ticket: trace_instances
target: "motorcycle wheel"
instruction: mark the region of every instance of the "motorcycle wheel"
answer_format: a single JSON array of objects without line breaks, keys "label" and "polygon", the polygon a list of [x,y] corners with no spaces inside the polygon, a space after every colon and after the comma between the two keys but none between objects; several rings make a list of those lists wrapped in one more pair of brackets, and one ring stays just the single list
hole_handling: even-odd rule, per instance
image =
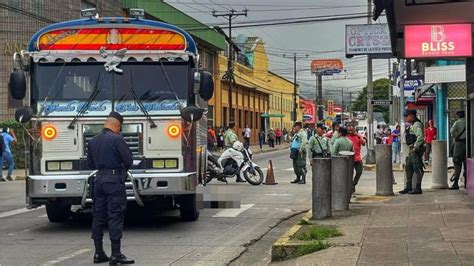
[{"label": "motorcycle wheel", "polygon": [[250,168],[247,169],[244,173],[244,177],[247,182],[253,185],[259,185],[263,182],[264,176],[262,171],[259,166],[253,168],[255,169],[254,173],[252,173],[252,169]]},{"label": "motorcycle wheel", "polygon": [[208,165],[205,180],[205,184],[211,182],[215,175],[212,171],[213,168],[214,170],[214,167],[217,167],[217,163],[213,160],[212,159],[208,160]]}]

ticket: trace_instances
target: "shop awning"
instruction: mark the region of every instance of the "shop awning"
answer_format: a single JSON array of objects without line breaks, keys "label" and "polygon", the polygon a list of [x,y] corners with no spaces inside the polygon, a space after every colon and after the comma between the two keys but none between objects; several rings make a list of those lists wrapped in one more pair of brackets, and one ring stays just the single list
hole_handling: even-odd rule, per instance
[{"label": "shop awning", "polygon": [[286,116],[283,114],[261,114],[261,117],[266,118],[277,117],[281,118]]}]

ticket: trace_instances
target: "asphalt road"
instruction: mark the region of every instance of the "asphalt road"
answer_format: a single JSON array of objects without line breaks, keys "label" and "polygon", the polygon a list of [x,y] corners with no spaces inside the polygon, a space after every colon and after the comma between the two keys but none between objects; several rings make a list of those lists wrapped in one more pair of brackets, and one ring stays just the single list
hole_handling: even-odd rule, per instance
[{"label": "asphalt road", "polygon": [[[293,185],[288,182],[294,178],[288,151],[279,151],[270,153],[255,155],[255,162],[265,169],[268,164],[268,160],[272,158],[276,178],[278,185],[268,186],[264,185],[256,186],[245,184],[236,184],[232,178],[227,185],[213,180],[205,189],[204,198],[215,200],[234,198],[241,200],[240,208],[202,209],[199,221],[186,223],[181,221],[177,212],[164,213],[160,216],[126,223],[123,242],[123,253],[137,260],[137,265],[194,265],[198,264],[209,265],[221,265],[231,262],[247,250],[248,246],[264,236],[272,228],[294,215],[310,208],[311,201],[311,185]],[[44,208],[28,211],[24,207],[24,181],[0,183],[0,265],[90,265],[93,253],[93,246],[90,237],[90,220],[85,217],[61,224],[50,223],[47,219]],[[106,250],[110,254],[110,244],[105,240]]]}]

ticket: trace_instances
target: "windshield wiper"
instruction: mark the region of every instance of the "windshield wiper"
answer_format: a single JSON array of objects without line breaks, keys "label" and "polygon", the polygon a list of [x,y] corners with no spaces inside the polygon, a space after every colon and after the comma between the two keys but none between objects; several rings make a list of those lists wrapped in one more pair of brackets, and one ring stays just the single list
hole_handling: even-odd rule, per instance
[{"label": "windshield wiper", "polygon": [[78,118],[82,116],[89,108],[94,99],[96,98],[100,91],[99,87],[98,86],[98,81],[99,83],[101,73],[99,71],[99,73],[98,77],[94,86],[94,90],[86,102],[81,108],[76,115],[69,125],[68,128],[69,129],[74,129],[75,127],[75,123],[77,122]]},{"label": "windshield wiper", "polygon": [[132,95],[134,99],[134,100],[138,105],[143,114],[145,115],[150,124],[150,128],[156,128],[157,126],[153,120],[144,106],[142,101],[139,98],[136,93],[134,89],[133,76],[133,71],[130,71],[131,81],[131,85],[130,92]]}]

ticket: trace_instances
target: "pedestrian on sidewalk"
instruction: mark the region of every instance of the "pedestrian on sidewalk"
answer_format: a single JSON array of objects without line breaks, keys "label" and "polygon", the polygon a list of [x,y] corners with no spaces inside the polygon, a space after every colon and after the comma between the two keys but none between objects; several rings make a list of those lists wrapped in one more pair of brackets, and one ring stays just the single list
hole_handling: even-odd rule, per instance
[{"label": "pedestrian on sidewalk", "polygon": [[250,146],[251,130],[247,124],[243,131],[244,144],[247,148],[248,147]]},{"label": "pedestrian on sidewalk", "polygon": [[268,133],[268,138],[269,146],[270,148],[274,148],[275,146],[275,141],[276,135],[274,130],[272,129],[274,128],[270,128],[269,132]]},{"label": "pedestrian on sidewalk", "polygon": [[208,129],[207,134],[208,132],[207,138],[208,146],[208,150],[212,152],[214,149],[216,142],[217,142],[216,135],[215,131],[209,125]]},{"label": "pedestrian on sidewalk", "polygon": [[288,140],[288,136],[289,132],[288,131],[286,128],[284,128],[282,134],[283,132],[283,138],[286,143]]},{"label": "pedestrian on sidewalk", "polygon": [[331,148],[331,154],[334,155],[339,155],[342,151],[354,152],[354,150],[352,142],[347,138],[348,130],[344,127],[340,127],[339,130],[339,136],[335,139],[334,143]]},{"label": "pedestrian on sidewalk", "polygon": [[[2,155],[0,159],[0,181],[13,181],[13,180],[12,176],[15,164],[14,159],[14,157],[10,146],[12,142],[13,144],[17,143],[17,139],[14,130],[11,128],[3,128],[2,130],[3,146],[2,151]],[[6,161],[8,166],[8,170],[6,179],[3,178],[3,162]]]},{"label": "pedestrian on sidewalk", "polygon": [[263,146],[265,142],[265,138],[266,134],[263,130],[264,129],[260,129],[258,137],[259,137],[259,146],[261,151],[263,150]]},{"label": "pedestrian on sidewalk", "polygon": [[464,170],[463,174],[464,178],[464,186],[466,189],[466,135],[466,128],[465,111],[458,111],[457,113],[458,119],[453,125],[450,131],[451,136],[454,140],[453,149],[453,161],[455,170],[454,174],[452,178],[453,184],[450,188],[450,190],[459,190],[459,183],[458,185],[460,175],[464,165]]},{"label": "pedestrian on sidewalk", "polygon": [[[410,110],[406,110],[404,114],[405,120],[410,126],[407,131],[406,136],[406,143],[409,147],[409,154],[406,159],[405,169],[406,181],[405,189],[398,192],[401,194],[422,194],[421,184],[424,173],[424,166],[422,157],[424,152],[424,134],[423,125],[421,121],[417,118],[417,114],[416,110],[412,109]],[[412,190],[412,184],[413,180],[416,182],[415,188],[416,189]]]},{"label": "pedestrian on sidewalk", "polygon": [[277,128],[275,132],[276,136],[276,143],[277,145],[281,145],[282,134],[283,134],[281,130],[279,129],[281,128]]},{"label": "pedestrian on sidewalk", "polygon": [[430,154],[432,150],[432,141],[437,139],[437,130],[435,126],[434,128],[434,121],[429,119],[428,126],[425,130],[425,149],[424,158],[425,164],[429,164],[430,160]]},{"label": "pedestrian on sidewalk", "polygon": [[324,132],[324,124],[320,123],[318,123],[316,127],[316,134],[310,138],[308,146],[309,154],[310,158],[310,162],[311,166],[314,158],[325,158],[330,157],[330,149],[329,142],[328,138],[327,138],[323,136]]},{"label": "pedestrian on sidewalk", "polygon": [[220,152],[224,147],[224,129],[222,128],[220,128],[217,135],[217,145]]},{"label": "pedestrian on sidewalk", "polygon": [[400,144],[400,125],[397,125],[395,129],[393,130],[391,135],[392,139],[392,159],[393,163],[395,163],[400,162],[396,159],[400,156],[401,145]]},{"label": "pedestrian on sidewalk", "polygon": [[290,151],[291,149],[290,157],[293,161],[293,167],[296,178],[295,180],[291,181],[291,183],[305,184],[307,170],[306,165],[306,156],[307,142],[308,144],[307,138],[306,131],[302,129],[302,122],[295,122],[293,129],[294,134],[291,142],[291,146]]},{"label": "pedestrian on sidewalk", "polygon": [[358,183],[363,172],[363,163],[361,153],[361,147],[366,145],[366,142],[363,136],[359,135],[356,131],[353,124],[349,124],[348,127],[348,132],[347,139],[348,139],[352,142],[354,153],[354,165],[355,175],[353,179],[353,185],[352,190],[353,194],[355,192],[355,188]]}]

